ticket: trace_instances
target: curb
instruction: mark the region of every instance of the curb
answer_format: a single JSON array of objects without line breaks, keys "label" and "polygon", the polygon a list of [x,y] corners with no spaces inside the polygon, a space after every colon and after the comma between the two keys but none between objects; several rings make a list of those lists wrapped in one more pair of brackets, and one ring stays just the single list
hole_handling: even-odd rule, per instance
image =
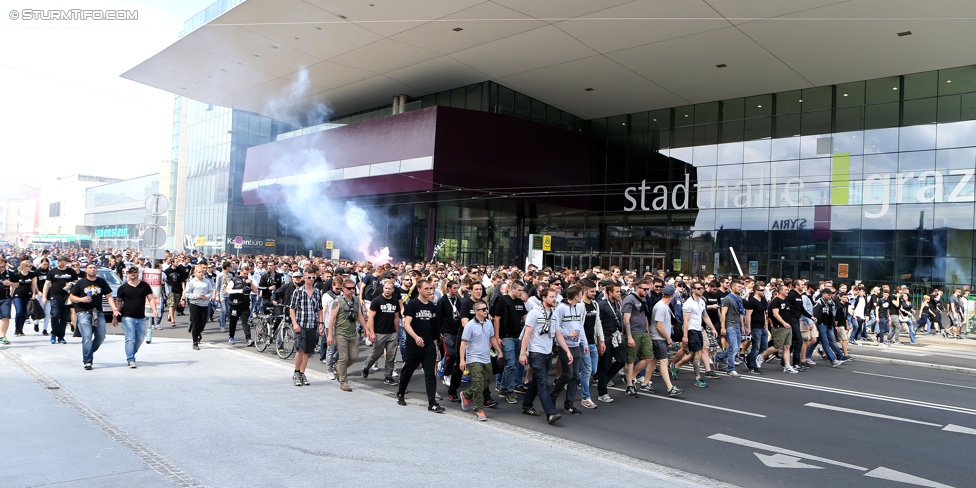
[{"label": "curb", "polygon": [[976,369],[970,368],[936,364],[905,360],[879,357],[863,355],[856,356],[857,361],[862,361],[883,364],[917,367],[928,369],[965,374],[976,375]]}]

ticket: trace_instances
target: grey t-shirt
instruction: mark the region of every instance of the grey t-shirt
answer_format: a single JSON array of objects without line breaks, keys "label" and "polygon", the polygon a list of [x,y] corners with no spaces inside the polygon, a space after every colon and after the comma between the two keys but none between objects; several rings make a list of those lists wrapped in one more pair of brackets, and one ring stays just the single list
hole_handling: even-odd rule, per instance
[{"label": "grey t-shirt", "polygon": [[[553,311],[546,311],[544,306],[540,306],[530,310],[526,317],[525,324],[520,339],[526,341],[526,333],[531,326],[531,333],[528,338],[527,352],[531,352],[547,354],[551,354],[553,349],[553,343],[557,326],[554,321],[554,315]],[[549,329],[546,333],[541,332],[545,329]]]},{"label": "grey t-shirt", "polygon": [[734,297],[731,294],[724,297],[721,301],[721,307],[727,307],[725,321],[726,329],[735,328],[741,328],[741,314],[739,306]]},{"label": "grey t-shirt", "polygon": [[461,340],[467,342],[465,349],[465,361],[468,363],[477,363],[490,364],[490,340],[494,335],[494,328],[490,319],[481,324],[475,320],[469,320],[465,326],[462,335]]},{"label": "grey t-shirt", "polygon": [[661,322],[664,328],[669,337],[673,329],[672,328],[670,304],[663,301],[658,301],[654,306],[652,311],[653,321],[650,325],[651,335],[652,340],[668,341],[668,337],[662,336],[658,330],[657,326],[657,322]]},{"label": "grey t-shirt", "polygon": [[647,325],[646,309],[645,305],[634,293],[624,298],[621,309],[622,314],[630,313],[629,323],[626,325],[630,328],[631,335],[647,333]]}]

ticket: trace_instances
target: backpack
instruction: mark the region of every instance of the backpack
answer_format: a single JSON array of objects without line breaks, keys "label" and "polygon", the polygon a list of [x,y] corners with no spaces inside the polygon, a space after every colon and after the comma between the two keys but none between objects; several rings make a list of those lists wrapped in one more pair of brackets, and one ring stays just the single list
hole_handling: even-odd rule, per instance
[{"label": "backpack", "polygon": [[379,279],[374,277],[374,278],[367,287],[364,288],[362,295],[363,299],[368,301],[373,299],[376,295],[376,292],[380,285],[378,284],[382,281]]}]

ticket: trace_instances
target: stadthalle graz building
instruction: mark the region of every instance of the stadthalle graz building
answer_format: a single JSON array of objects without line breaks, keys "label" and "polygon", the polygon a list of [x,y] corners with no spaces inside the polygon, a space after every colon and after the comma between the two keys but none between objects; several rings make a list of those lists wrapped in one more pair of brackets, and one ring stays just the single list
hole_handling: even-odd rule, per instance
[{"label": "stadthalle graz building", "polygon": [[[440,242],[439,257],[470,263],[525,263],[531,234],[552,236],[545,264],[582,267],[598,264],[699,273],[738,272],[734,258],[748,275],[873,282],[970,284],[974,271],[974,190],[976,186],[976,28],[976,1],[892,2],[880,0],[743,2],[735,0],[640,1],[618,0],[556,1],[494,0],[408,1],[252,0],[219,2],[190,21],[177,42],[122,75],[175,94],[184,114],[215,107],[280,120],[270,136],[190,168],[191,179],[218,174],[225,233],[196,229],[223,250],[239,232],[250,242],[274,244],[260,252],[297,252],[309,246],[278,221],[297,185],[319,185],[323,199],[355,202],[368,210],[381,240],[398,260],[428,259]],[[311,154],[325,166],[306,165],[300,154]]]}]

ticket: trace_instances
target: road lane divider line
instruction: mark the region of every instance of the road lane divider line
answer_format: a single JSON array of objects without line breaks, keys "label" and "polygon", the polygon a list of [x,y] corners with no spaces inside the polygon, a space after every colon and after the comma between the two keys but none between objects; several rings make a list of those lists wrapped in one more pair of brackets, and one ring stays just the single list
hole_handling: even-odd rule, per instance
[{"label": "road lane divider line", "polygon": [[941,428],[943,424],[938,424],[899,417],[853,409],[812,402],[805,404],[805,406],[815,408],[866,416],[884,419],[937,427]]},{"label": "road lane divider line", "polygon": [[763,450],[809,460],[856,470],[858,471],[867,472],[868,468],[829,459],[792,450],[731,436],[724,434],[718,433],[708,437],[710,439],[750,448]]},{"label": "road lane divider line", "polygon": [[752,376],[742,376],[740,379],[751,381],[763,382],[776,385],[786,386],[823,392],[852,396],[864,399],[872,399],[876,400],[935,409],[959,413],[976,416],[976,410],[968,408],[907,399],[902,399],[888,396],[842,389],[817,385],[812,385],[768,378],[759,378]]},{"label": "road lane divider line", "polygon": [[[672,397],[655,395],[642,392],[639,391],[638,394],[647,397],[662,400],[672,401],[707,408],[733,413],[760,418],[765,418],[768,416],[765,415],[722,407],[701,403],[691,401]],[[608,389],[624,392],[624,389],[617,387],[608,387]]]},{"label": "road lane divider line", "polygon": [[945,386],[950,386],[959,388],[972,389],[976,390],[976,387],[946,383],[927,380],[914,379],[882,374],[868,372],[856,371],[850,371],[853,373],[858,374],[867,375],[890,378],[895,379],[933,384]]},{"label": "road lane divider line", "polygon": [[944,431],[961,433],[973,435],[976,435],[976,429],[950,424],[945,426],[942,430]]}]

